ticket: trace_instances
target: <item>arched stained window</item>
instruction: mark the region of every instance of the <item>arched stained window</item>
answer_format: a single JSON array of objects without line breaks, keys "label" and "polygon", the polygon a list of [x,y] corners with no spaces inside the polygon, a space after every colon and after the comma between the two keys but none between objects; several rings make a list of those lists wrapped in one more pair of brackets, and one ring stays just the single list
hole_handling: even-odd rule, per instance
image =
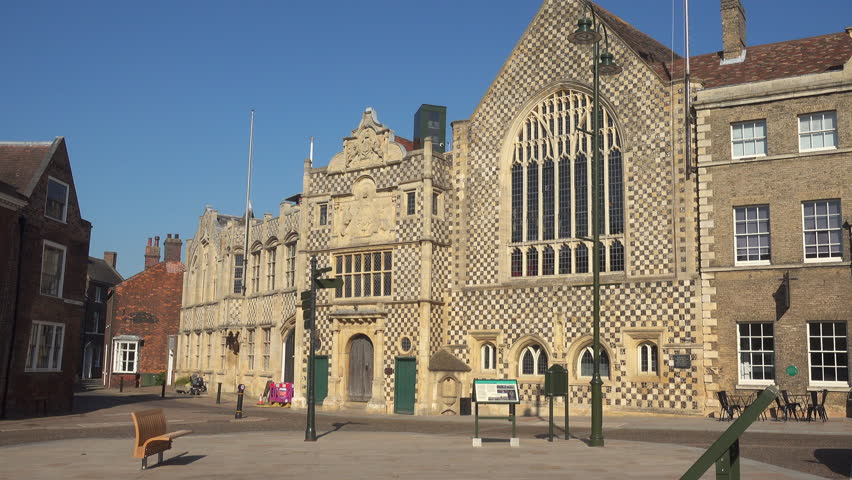
[{"label": "arched stained window", "polygon": [[522,350],[519,365],[521,375],[543,375],[547,368],[547,355],[543,348],[537,344],[533,344],[526,347]]},{"label": "arched stained window", "polygon": [[482,370],[492,370],[496,369],[496,348],[493,344],[489,343],[484,343],[481,347],[481,360]]},{"label": "arched stained window", "polygon": [[[579,361],[579,377],[593,377],[594,363],[593,350],[590,345],[582,350]],[[600,349],[600,374],[602,378],[610,378],[610,362],[607,351],[603,348]]]},{"label": "arched stained window", "polygon": [[[587,93],[570,90],[560,90],[547,96],[531,109],[516,133],[512,147],[509,202],[511,206],[509,235],[510,273],[512,277],[581,274],[591,271],[592,201],[599,211],[597,224],[603,243],[617,249],[608,255],[604,248],[598,264],[603,272],[624,271],[624,169],[620,135],[610,112],[604,108],[599,111],[600,129],[598,163],[593,171],[594,148],[589,132],[592,128],[592,99]],[[597,177],[598,197],[592,198],[592,177]]]},{"label": "arched stained window", "polygon": [[535,247],[530,247],[527,251],[527,276],[538,276],[538,262],[539,258],[538,251]]},{"label": "arched stained window", "polygon": [[646,342],[639,345],[638,349],[639,361],[639,372],[645,374],[658,374],[658,350],[656,345],[650,342]]}]

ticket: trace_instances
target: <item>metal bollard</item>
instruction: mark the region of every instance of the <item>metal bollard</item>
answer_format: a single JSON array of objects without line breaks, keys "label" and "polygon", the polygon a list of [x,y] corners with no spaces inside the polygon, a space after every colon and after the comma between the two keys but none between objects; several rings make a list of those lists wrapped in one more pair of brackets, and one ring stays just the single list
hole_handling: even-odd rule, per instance
[{"label": "metal bollard", "polygon": [[220,404],[221,396],[222,383],[220,382],[219,381],[217,391],[216,404]]},{"label": "metal bollard", "polygon": [[120,381],[119,388],[120,393],[123,393],[123,377],[120,377]]},{"label": "metal bollard", "polygon": [[164,378],[162,385],[161,396],[161,398],[165,398],[166,384],[166,382]]},{"label": "metal bollard", "polygon": [[245,385],[240,383],[238,387],[237,400],[237,405],[235,415],[235,419],[240,419],[243,417],[242,412],[243,401],[244,395]]}]

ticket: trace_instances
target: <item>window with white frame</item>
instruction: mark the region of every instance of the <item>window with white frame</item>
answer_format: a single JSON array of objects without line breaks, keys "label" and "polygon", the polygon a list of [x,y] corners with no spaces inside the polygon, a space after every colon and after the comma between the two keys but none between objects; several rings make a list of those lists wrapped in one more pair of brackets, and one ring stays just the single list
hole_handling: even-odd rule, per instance
[{"label": "window with white frame", "polygon": [[277,246],[273,246],[267,249],[267,269],[266,273],[267,281],[267,290],[275,290],[276,265],[277,253]]},{"label": "window with white frame", "polygon": [[31,371],[35,372],[44,371],[60,371],[64,340],[64,325],[56,323],[33,321],[31,331],[26,366],[26,371]]},{"label": "window with white frame", "polygon": [[491,343],[487,342],[482,345],[480,349],[481,355],[481,370],[496,370],[496,347]]},{"label": "window with white frame", "polygon": [[114,352],[114,362],[113,373],[137,373],[138,365],[138,346],[139,342],[135,340],[123,341],[115,341]]},{"label": "window with white frame", "polygon": [[766,155],[766,120],[757,120],[731,124],[731,131],[732,158],[740,158],[762,156]]},{"label": "window with white frame", "polygon": [[651,342],[643,342],[638,347],[638,352],[639,360],[638,358],[639,373],[646,375],[657,375],[659,371],[658,362],[658,346]]},{"label": "window with white frame", "polygon": [[46,200],[45,213],[47,217],[61,222],[65,222],[67,217],[67,209],[69,188],[68,184],[52,177],[48,177],[47,196]]},{"label": "window with white frame", "polygon": [[262,336],[263,346],[262,355],[263,371],[269,371],[270,367],[271,351],[271,328],[262,328]]},{"label": "window with white frame", "polygon": [[541,346],[537,344],[531,344],[522,350],[519,363],[519,375],[544,375],[548,366],[548,361],[547,354]]},{"label": "window with white frame", "polygon": [[66,251],[66,247],[49,241],[45,240],[43,246],[40,294],[57,297],[61,297],[64,280],[64,271]]},{"label": "window with white frame", "polygon": [[233,291],[234,294],[243,294],[244,272],[244,258],[243,254],[234,254],[234,260]]},{"label": "window with white frame", "polygon": [[255,331],[256,330],[252,329],[247,330],[248,338],[247,344],[248,346],[247,358],[248,360],[248,370],[250,371],[254,370],[255,364]]},{"label": "window with white frame", "polygon": [[[591,206],[595,202],[599,212],[598,229],[602,238],[599,263],[604,271],[624,271],[624,197],[623,162],[620,133],[613,116],[605,108],[597,114],[601,120],[600,158],[596,173],[592,171],[593,136],[577,134],[578,129],[592,130],[592,98],[585,92],[561,90],[548,96],[535,105],[517,131],[508,165],[507,200],[510,206],[508,258],[509,276],[513,278],[588,273],[589,253],[592,243],[586,240],[592,233]],[[599,196],[595,200],[591,194],[592,172],[597,174]],[[557,254],[560,268],[555,269]]]},{"label": "window with white frame", "polygon": [[775,364],[774,359],[774,327],[772,323],[739,323],[738,328],[739,381],[745,383],[772,383],[774,379]]},{"label": "window with white frame", "polygon": [[849,378],[848,369],[849,365],[847,331],[847,322],[810,322],[808,326],[808,340],[810,375],[810,383],[818,384],[848,386]]},{"label": "window with white frame", "polygon": [[842,234],[841,227],[842,221],[840,200],[820,200],[803,202],[803,237],[805,261],[829,261],[842,259]]},{"label": "window with white frame", "polygon": [[[592,346],[591,345],[584,348],[580,353],[578,364],[579,377],[591,378],[593,376],[594,366],[594,359]],[[600,350],[600,376],[603,378],[610,378],[610,360],[606,349],[602,348]]]},{"label": "window with white frame", "polygon": [[836,112],[830,111],[808,114],[799,116],[799,150],[802,152],[837,148],[837,140]]},{"label": "window with white frame", "polygon": [[260,282],[261,260],[261,251],[259,246],[251,253],[251,293],[258,293],[260,290]]},{"label": "window with white frame", "polygon": [[768,205],[734,207],[735,235],[735,258],[737,264],[750,263],[768,263],[770,259],[770,240],[769,209]]},{"label": "window with white frame", "polygon": [[286,270],[285,274],[286,282],[286,287],[289,288],[295,287],[295,276],[296,248],[296,242],[292,242],[285,245],[286,253]]},{"label": "window with white frame", "polygon": [[392,251],[376,251],[374,252],[358,253],[339,255],[335,256],[335,275],[343,280],[343,285],[336,288],[336,298],[370,297],[390,296],[392,283]]}]

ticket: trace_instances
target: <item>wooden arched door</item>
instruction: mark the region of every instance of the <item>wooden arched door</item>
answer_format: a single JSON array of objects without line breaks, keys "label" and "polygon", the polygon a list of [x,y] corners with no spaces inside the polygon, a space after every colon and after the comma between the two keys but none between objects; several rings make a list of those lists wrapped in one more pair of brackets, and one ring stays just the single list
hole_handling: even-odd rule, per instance
[{"label": "wooden arched door", "polygon": [[373,366],[373,344],[367,336],[363,335],[355,335],[350,342],[349,354],[348,391],[349,401],[360,402],[365,402],[369,401],[372,395]]}]

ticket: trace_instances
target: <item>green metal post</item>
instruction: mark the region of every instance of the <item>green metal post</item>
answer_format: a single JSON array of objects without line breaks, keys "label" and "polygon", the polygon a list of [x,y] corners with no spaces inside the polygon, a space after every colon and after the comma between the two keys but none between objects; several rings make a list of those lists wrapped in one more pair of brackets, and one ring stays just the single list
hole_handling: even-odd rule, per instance
[{"label": "green metal post", "polygon": [[729,449],[718,458],[715,463],[716,467],[716,480],[740,480],[739,444],[739,439],[738,439],[732,443]]},{"label": "green metal post", "polygon": [[604,446],[604,440],[602,430],[602,381],[600,373],[600,256],[599,199],[599,180],[598,176],[600,127],[599,120],[599,42],[594,43],[593,74],[594,87],[593,96],[593,138],[592,172],[592,206],[593,274],[593,372],[591,383],[592,402],[590,446]]},{"label": "green metal post", "polygon": [[475,433],[474,438],[480,438],[479,435],[479,405],[477,402],[475,405]]},{"label": "green metal post", "polygon": [[565,397],[565,423],[564,436],[565,440],[569,440],[569,414],[570,392],[570,384],[568,387],[567,393]]},{"label": "green metal post", "polygon": [[553,442],[554,432],[554,422],[553,418],[554,410],[554,397],[552,394],[549,398],[549,442]]},{"label": "green metal post", "polygon": [[510,438],[517,438],[516,420],[515,409],[515,404],[510,404],[510,413],[512,424],[512,437]]},{"label": "green metal post", "polygon": [[310,289],[312,293],[311,303],[310,324],[308,369],[307,376],[308,374],[307,423],[305,437],[305,441],[316,441],[315,414],[315,381],[314,377],[315,347],[315,335],[316,327],[315,323],[316,311],[316,284],[315,280],[316,274],[317,259],[314,254],[311,259]]}]

